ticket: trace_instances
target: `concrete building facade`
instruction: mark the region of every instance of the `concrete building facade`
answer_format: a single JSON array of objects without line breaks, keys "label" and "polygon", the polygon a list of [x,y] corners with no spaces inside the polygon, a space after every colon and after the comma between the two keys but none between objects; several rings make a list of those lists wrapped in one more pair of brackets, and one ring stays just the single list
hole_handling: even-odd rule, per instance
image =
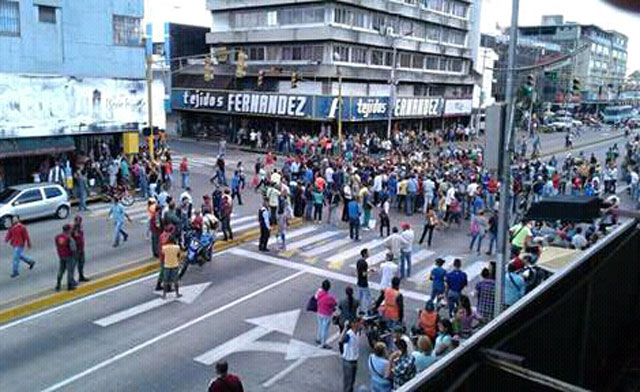
[{"label": "concrete building facade", "polygon": [[122,149],[122,132],[135,131],[146,120],[145,69],[141,27],[143,0],[103,0],[83,1],[61,0],[0,0],[0,107],[0,182],[14,182],[24,180],[45,157],[78,150],[87,151],[95,144],[105,142],[112,145],[114,151]]},{"label": "concrete building facade", "polygon": [[[219,123],[212,126],[229,130],[250,126],[249,122],[266,117],[272,118],[261,127],[293,129],[299,127],[312,131],[336,129],[335,103],[340,90],[345,97],[343,119],[348,129],[384,132],[390,113],[395,128],[432,129],[448,122],[469,121],[473,86],[478,80],[472,69],[474,35],[474,14],[479,18],[479,12],[471,12],[473,2],[469,0],[436,0],[372,1],[342,0],[338,1],[284,0],[257,1],[209,0],[206,5],[212,14],[213,24],[207,40],[213,51],[224,49],[230,54],[228,60],[218,62],[214,67],[215,79],[211,82],[191,80],[175,87],[172,96],[174,108],[185,112],[197,110],[180,97],[196,96],[204,89],[211,89],[209,95],[220,99],[220,107],[199,108],[226,115],[218,117]],[[228,90],[264,94],[266,98],[257,97],[256,102],[281,93],[305,98],[305,106],[297,117],[258,108],[252,114],[250,101],[237,112],[229,97],[215,92]],[[241,51],[247,54],[247,76],[235,78],[236,56]],[[299,74],[301,81],[292,89],[291,73]],[[257,82],[259,73],[263,75],[261,86]],[[396,89],[390,86],[392,72]],[[202,73],[202,67],[193,74]],[[288,120],[297,120],[297,126]]]}]

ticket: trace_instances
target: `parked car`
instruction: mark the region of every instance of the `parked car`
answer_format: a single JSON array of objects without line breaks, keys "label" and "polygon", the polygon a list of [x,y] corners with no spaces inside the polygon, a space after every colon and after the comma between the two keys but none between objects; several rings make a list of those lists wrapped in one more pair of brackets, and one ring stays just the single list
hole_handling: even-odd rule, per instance
[{"label": "parked car", "polygon": [[54,216],[60,219],[66,219],[70,211],[70,205],[68,195],[64,188],[57,184],[51,183],[34,183],[11,186],[0,192],[0,229],[5,229],[9,227],[13,216],[19,216],[21,220],[26,220],[50,216]]},{"label": "parked car", "polygon": [[550,125],[557,131],[563,131],[569,129],[573,127],[580,127],[584,124],[581,121],[573,119],[572,117],[566,116],[558,117],[554,118]]}]

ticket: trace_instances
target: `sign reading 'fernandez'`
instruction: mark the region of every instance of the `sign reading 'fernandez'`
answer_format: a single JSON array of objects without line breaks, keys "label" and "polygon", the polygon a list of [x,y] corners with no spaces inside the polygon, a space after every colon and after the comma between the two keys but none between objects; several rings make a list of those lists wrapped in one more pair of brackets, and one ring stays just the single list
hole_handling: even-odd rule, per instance
[{"label": "sign reading 'fernandez'", "polygon": [[183,90],[181,96],[180,108],[200,110],[210,110],[223,111],[231,113],[263,114],[276,116],[299,117],[304,117],[311,114],[311,105],[307,96],[276,94],[252,93],[219,92],[195,90]]}]

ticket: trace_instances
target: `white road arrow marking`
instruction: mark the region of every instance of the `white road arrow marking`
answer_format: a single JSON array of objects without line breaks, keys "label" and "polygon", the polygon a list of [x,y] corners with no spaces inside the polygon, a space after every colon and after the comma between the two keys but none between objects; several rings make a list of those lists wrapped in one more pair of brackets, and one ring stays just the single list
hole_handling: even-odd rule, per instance
[{"label": "white road arrow marking", "polygon": [[[235,352],[250,351],[255,351],[253,346],[257,344],[255,341],[267,335],[272,332],[280,332],[289,336],[293,336],[300,314],[300,309],[293,310],[246,320],[245,321],[256,326],[252,329],[201,355],[193,359],[205,365],[210,366],[225,357]],[[287,344],[279,343],[278,348],[269,342],[263,342],[262,345],[265,351],[287,353]]]},{"label": "white road arrow marking", "polygon": [[[119,322],[146,312],[175,301],[181,302],[186,304],[190,304],[212,283],[209,282],[205,283],[186,286],[180,289],[182,297],[178,298],[171,296],[166,299],[158,298],[122,311],[113,314],[95,321],[93,323],[103,327],[109,326]],[[160,295],[162,292],[154,292]]]}]

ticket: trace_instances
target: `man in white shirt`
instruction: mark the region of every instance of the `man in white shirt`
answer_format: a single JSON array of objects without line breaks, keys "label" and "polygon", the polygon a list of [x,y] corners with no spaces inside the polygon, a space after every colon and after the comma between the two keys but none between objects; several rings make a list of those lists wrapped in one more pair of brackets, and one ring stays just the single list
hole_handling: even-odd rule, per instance
[{"label": "man in white shirt", "polygon": [[187,187],[184,192],[181,193],[179,197],[179,200],[184,200],[185,198],[187,199],[189,204],[193,204],[193,199],[190,193],[191,189],[190,187]]},{"label": "man in white shirt", "polygon": [[427,208],[432,205],[435,194],[435,190],[436,186],[434,181],[430,178],[427,178],[423,183],[423,190],[425,197],[425,202],[423,210],[423,213],[426,213]]},{"label": "man in white shirt", "polygon": [[340,336],[340,342],[343,346],[342,352],[343,380],[343,391],[348,392],[353,392],[358,364],[359,350],[359,344],[357,334],[360,328],[361,322],[356,319],[356,320],[349,322]]},{"label": "man in white shirt", "polygon": [[386,261],[380,264],[380,271],[381,279],[380,284],[382,291],[386,288],[391,287],[391,281],[394,276],[396,276],[398,269],[398,265],[393,262],[394,255],[389,251],[386,256]]},{"label": "man in white shirt", "polygon": [[408,223],[403,223],[401,227],[402,227],[400,251],[400,278],[411,277],[411,256],[412,248],[415,236],[413,231]]}]

